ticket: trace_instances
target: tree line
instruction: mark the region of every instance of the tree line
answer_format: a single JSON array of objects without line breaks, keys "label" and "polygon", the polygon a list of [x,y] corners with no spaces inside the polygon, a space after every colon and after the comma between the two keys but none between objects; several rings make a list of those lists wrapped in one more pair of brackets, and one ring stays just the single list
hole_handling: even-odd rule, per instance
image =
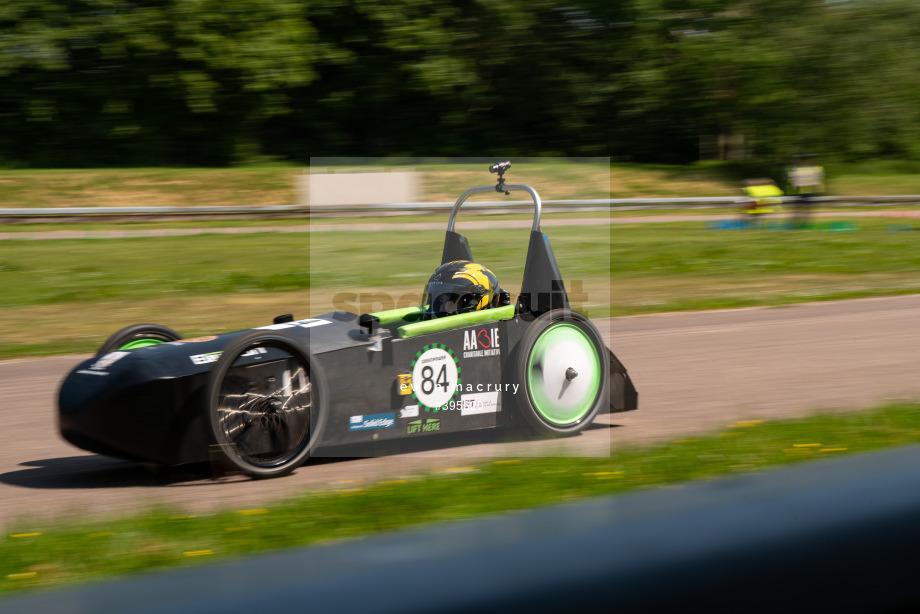
[{"label": "tree line", "polygon": [[276,160],[306,162],[312,156],[598,155],[633,161],[687,162],[702,159],[780,160],[796,153],[817,153],[847,160],[880,157],[920,158],[920,10],[915,0],[381,0],[5,0],[0,6],[0,166],[218,165]]}]

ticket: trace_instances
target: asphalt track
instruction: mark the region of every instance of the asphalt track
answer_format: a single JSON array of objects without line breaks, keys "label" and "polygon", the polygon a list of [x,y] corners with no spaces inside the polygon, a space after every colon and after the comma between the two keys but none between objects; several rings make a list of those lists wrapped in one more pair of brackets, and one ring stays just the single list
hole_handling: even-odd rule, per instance
[{"label": "asphalt track", "polygon": [[58,383],[79,357],[72,356],[0,362],[0,419],[0,523],[21,526],[37,519],[70,514],[100,516],[120,514],[154,504],[166,504],[195,512],[217,507],[253,508],[304,488],[350,490],[375,480],[393,480],[424,473],[466,471],[474,461],[502,456],[561,453],[602,456],[615,446],[678,439],[721,428],[735,421],[786,417],[823,409],[845,410],[865,407],[892,399],[920,398],[920,295],[805,304],[779,308],[730,310],[617,318],[598,322],[610,345],[628,367],[640,393],[640,411],[601,417],[593,428],[577,437],[561,440],[513,439],[488,433],[473,435],[447,450],[431,439],[409,451],[376,458],[320,459],[285,478],[255,482],[241,476],[210,478],[205,471],[155,471],[145,466],[84,453],[59,439],[55,422],[55,396]]}]

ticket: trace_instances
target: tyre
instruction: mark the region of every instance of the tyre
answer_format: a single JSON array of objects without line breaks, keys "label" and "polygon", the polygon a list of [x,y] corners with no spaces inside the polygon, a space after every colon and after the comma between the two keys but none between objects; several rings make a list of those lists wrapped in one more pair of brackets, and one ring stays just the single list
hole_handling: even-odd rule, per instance
[{"label": "tyre", "polygon": [[100,347],[96,355],[101,356],[117,350],[128,350],[155,345],[168,342],[182,340],[181,335],[169,328],[155,324],[144,323],[128,326],[118,331],[109,337]]},{"label": "tyre", "polygon": [[254,478],[276,477],[288,474],[306,461],[319,440],[325,424],[325,380],[320,368],[299,341],[281,332],[274,331],[251,331],[240,336],[226,347],[209,375],[206,398],[212,437],[221,455],[229,465]]},{"label": "tyre", "polygon": [[516,381],[521,384],[521,390],[517,397],[517,406],[525,421],[537,432],[552,436],[573,435],[585,429],[608,401],[609,389],[609,366],[606,346],[595,326],[585,316],[566,309],[557,309],[542,315],[533,322],[521,341],[515,368]]}]

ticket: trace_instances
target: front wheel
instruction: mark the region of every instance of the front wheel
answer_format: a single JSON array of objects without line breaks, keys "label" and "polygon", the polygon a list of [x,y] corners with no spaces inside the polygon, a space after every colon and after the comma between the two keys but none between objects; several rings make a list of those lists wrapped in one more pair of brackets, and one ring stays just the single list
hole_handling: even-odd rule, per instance
[{"label": "front wheel", "polygon": [[144,323],[128,326],[118,331],[109,337],[100,347],[96,355],[101,356],[117,350],[129,350],[181,340],[182,336],[171,329],[157,324]]},{"label": "front wheel", "polygon": [[298,340],[280,332],[252,331],[237,338],[225,348],[210,374],[207,392],[209,419],[212,435],[222,456],[233,466],[254,478],[278,477],[289,473],[305,462],[319,441],[325,422],[324,396],[322,371]]},{"label": "front wheel", "polygon": [[576,434],[587,428],[598,412],[608,402],[609,388],[609,368],[606,347],[597,329],[585,316],[567,309],[557,309],[542,315],[533,322],[521,342],[515,369],[516,380],[523,385],[516,404],[527,423],[539,433],[555,436]]}]

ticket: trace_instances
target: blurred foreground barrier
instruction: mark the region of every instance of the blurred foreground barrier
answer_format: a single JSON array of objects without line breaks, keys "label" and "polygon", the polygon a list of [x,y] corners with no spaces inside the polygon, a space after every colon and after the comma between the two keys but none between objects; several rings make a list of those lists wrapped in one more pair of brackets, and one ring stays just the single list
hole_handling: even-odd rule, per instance
[{"label": "blurred foreground barrier", "polygon": [[[214,216],[253,217],[290,217],[333,216],[341,213],[377,211],[392,214],[423,214],[450,211],[455,204],[451,202],[379,202],[375,204],[339,204],[263,206],[257,207],[235,206],[149,207],[98,207],[0,208],[0,221],[35,219],[125,217],[191,217]],[[741,197],[687,197],[680,198],[585,199],[567,200],[542,200],[544,207],[556,207],[573,211],[600,210],[631,211],[636,210],[703,208],[722,208],[738,206],[747,201]],[[920,204],[920,195],[903,195],[899,196],[875,196],[857,197],[833,196],[814,198],[813,202],[826,206],[844,207],[855,206],[878,206]],[[533,207],[532,201],[518,200],[499,201],[471,201],[464,204],[464,209],[510,210]],[[783,197],[781,201],[790,202],[795,198]]]},{"label": "blurred foreground barrier", "polygon": [[216,565],[190,568],[0,601],[0,612],[87,613],[198,613],[251,614],[255,612],[493,613],[626,612],[835,612],[915,611],[920,605],[920,583],[916,582],[917,553],[920,548],[920,445],[686,485],[679,489],[663,489],[394,533],[345,544],[255,556]]}]

